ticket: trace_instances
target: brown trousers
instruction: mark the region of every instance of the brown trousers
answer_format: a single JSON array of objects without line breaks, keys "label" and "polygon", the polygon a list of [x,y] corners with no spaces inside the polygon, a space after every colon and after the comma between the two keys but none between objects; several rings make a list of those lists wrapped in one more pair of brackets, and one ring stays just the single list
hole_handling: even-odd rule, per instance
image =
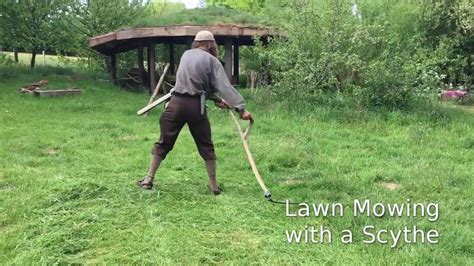
[{"label": "brown trousers", "polygon": [[215,160],[216,158],[214,147],[212,140],[210,124],[206,112],[201,116],[200,109],[200,97],[185,95],[174,94],[165,110],[162,114],[160,120],[160,139],[153,145],[152,154],[157,155],[164,159],[168,153],[172,150],[178,136],[184,125],[187,124],[197,146],[199,153],[204,160]]}]

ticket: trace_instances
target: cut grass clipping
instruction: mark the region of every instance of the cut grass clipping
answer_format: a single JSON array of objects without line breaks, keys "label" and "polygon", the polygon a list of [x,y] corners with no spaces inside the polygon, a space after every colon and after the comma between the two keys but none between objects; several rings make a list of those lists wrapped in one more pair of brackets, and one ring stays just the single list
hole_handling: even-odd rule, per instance
[{"label": "cut grass clipping", "polygon": [[[355,199],[369,199],[375,203],[434,202],[440,205],[440,218],[434,223],[423,217],[354,217],[349,213],[341,217],[316,217],[302,218],[286,217],[284,205],[274,205],[266,202],[248,164],[240,139],[227,112],[218,110],[209,103],[209,112],[218,159],[218,179],[225,192],[217,198],[208,192],[206,171],[188,129],[183,129],[175,147],[158,171],[155,191],[142,191],[134,183],[145,175],[151,148],[159,133],[158,119],[163,107],[158,107],[146,118],[136,116],[135,112],[148,102],[148,95],[128,93],[105,82],[89,78],[71,79],[68,74],[49,74],[39,68],[33,72],[16,70],[14,77],[0,80],[0,231],[0,261],[6,264],[42,264],[67,263],[110,264],[177,263],[298,264],[412,264],[473,265],[473,192],[472,185],[474,136],[472,113],[446,105],[411,113],[390,112],[372,113],[360,111],[343,111],[322,106],[297,113],[285,111],[262,90],[260,95],[251,95],[242,90],[256,119],[249,142],[258,167],[275,198],[310,203],[339,203],[349,207]],[[426,230],[437,229],[440,235],[438,244],[400,244],[393,248],[386,244],[363,244],[361,230],[368,224],[380,229],[400,230],[405,226]],[[81,95],[57,98],[40,98],[19,94],[16,90],[23,85],[46,78],[55,88],[78,86],[84,91]],[[284,231],[322,225],[332,230],[334,237],[332,244],[288,244]],[[336,236],[345,228],[354,231],[354,244],[342,244]]]}]

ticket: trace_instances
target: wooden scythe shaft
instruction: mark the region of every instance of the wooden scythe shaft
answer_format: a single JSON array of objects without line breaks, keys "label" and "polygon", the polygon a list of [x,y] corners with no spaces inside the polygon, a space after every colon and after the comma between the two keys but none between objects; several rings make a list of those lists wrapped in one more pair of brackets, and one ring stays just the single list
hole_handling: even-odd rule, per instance
[{"label": "wooden scythe shaft", "polygon": [[250,121],[249,126],[245,132],[243,132],[242,128],[238,120],[235,116],[233,112],[229,108],[229,112],[235,123],[237,127],[240,136],[242,140],[243,144],[245,150],[252,170],[258,182],[265,194],[265,198],[266,196],[271,194],[270,193],[263,180],[259,173],[256,165],[250,150],[249,147],[247,140],[250,129],[251,128],[253,124],[253,120]]},{"label": "wooden scythe shaft", "polygon": [[166,94],[160,98],[144,107],[137,112],[138,115],[143,115],[163,102],[166,101],[171,98],[173,91],[174,93],[174,89],[175,88],[171,89],[169,93]]}]

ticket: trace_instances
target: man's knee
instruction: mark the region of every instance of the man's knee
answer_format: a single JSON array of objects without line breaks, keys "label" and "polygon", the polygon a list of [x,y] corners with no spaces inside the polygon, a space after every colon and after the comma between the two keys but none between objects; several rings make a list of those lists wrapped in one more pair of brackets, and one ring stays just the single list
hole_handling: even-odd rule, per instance
[{"label": "man's knee", "polygon": [[161,144],[157,143],[155,143],[151,151],[151,154],[154,155],[161,157],[164,160],[167,154],[171,151],[173,147],[167,147]]},{"label": "man's knee", "polygon": [[216,156],[215,151],[213,146],[211,147],[199,147],[198,149],[199,153],[204,160],[207,161],[212,160],[216,160]]}]

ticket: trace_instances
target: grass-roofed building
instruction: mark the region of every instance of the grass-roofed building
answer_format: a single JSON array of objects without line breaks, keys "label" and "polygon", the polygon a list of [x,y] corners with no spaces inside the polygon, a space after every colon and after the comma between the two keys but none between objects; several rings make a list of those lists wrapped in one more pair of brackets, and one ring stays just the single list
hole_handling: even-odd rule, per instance
[{"label": "grass-roofed building", "polygon": [[165,44],[169,46],[169,60],[171,72],[174,73],[176,61],[174,45],[186,45],[189,49],[196,33],[202,30],[208,30],[214,33],[217,44],[225,47],[224,67],[229,78],[233,83],[238,83],[239,71],[239,45],[255,45],[254,38],[259,38],[263,43],[267,42],[269,37],[277,34],[276,29],[263,23],[261,19],[242,12],[223,8],[207,8],[203,9],[192,9],[183,11],[165,16],[144,18],[137,21],[129,27],[91,38],[89,42],[90,47],[105,55],[110,56],[112,80],[117,80],[116,59],[116,54],[136,49],[139,75],[140,79],[150,86],[150,91],[156,87],[156,74],[154,68],[149,68],[145,72],[143,51],[147,48],[147,66],[155,66],[155,44]]}]

